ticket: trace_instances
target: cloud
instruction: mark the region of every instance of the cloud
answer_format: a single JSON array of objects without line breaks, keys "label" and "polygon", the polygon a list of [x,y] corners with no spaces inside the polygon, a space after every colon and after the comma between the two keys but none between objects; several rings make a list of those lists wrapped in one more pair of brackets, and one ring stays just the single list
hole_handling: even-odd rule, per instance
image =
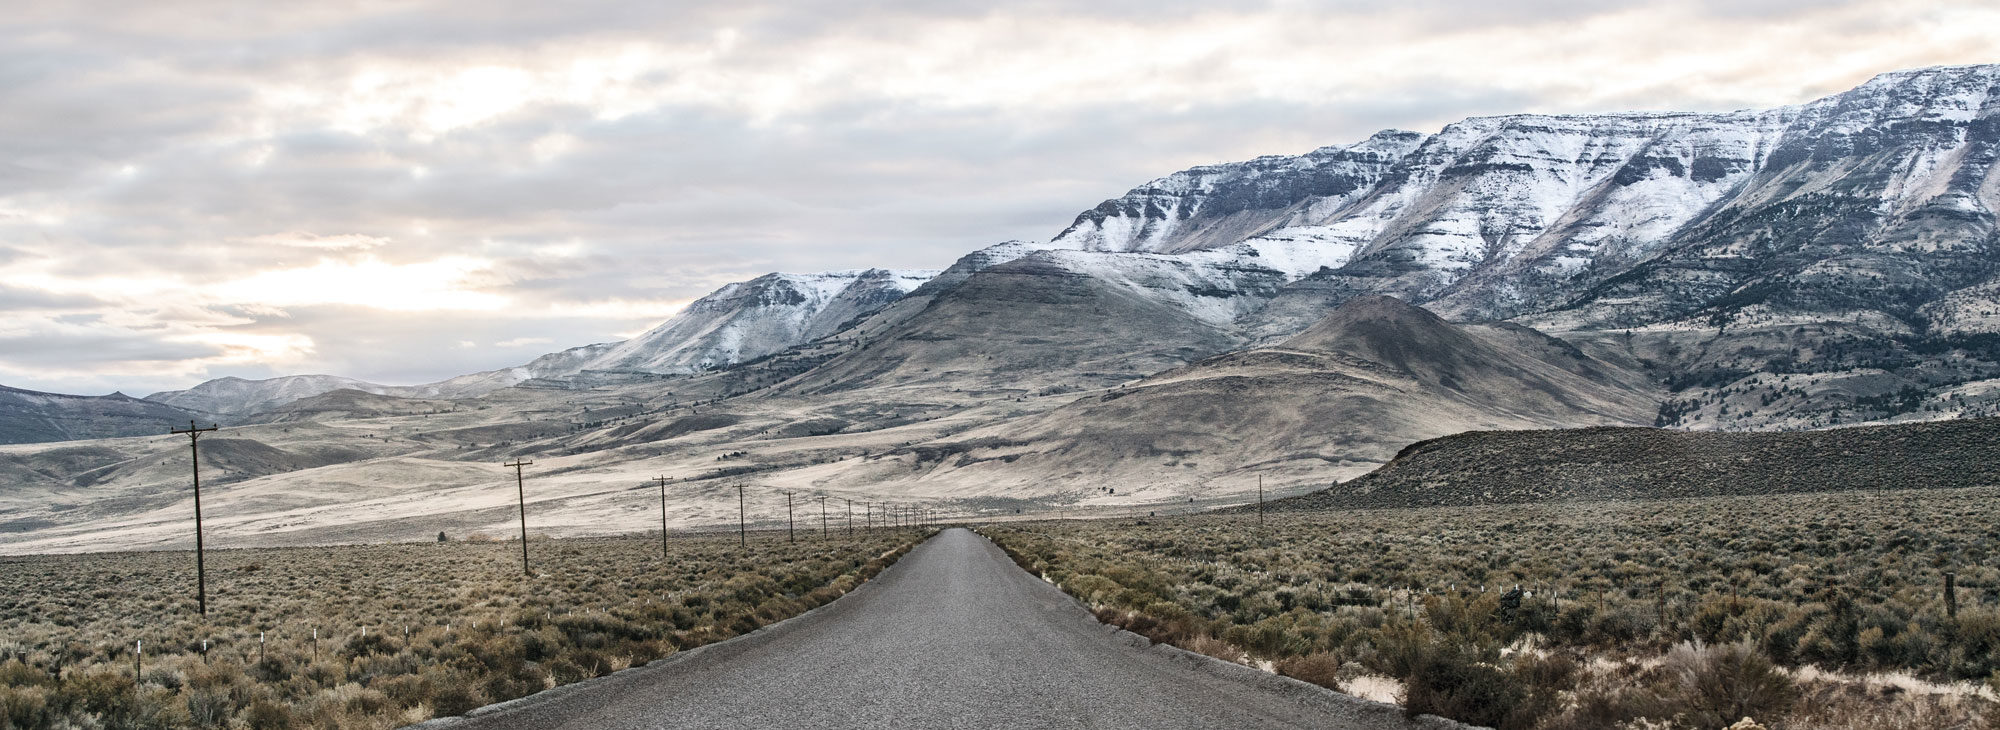
[{"label": "cloud", "polygon": [[510,348],[515,348],[527,346],[546,345],[553,343],[553,339],[545,337],[521,337],[493,343],[495,347]]},{"label": "cloud", "polygon": [[372,249],[388,244],[391,240],[385,237],[354,234],[345,234],[322,236],[304,232],[295,232],[269,234],[238,239],[237,243],[253,246],[277,245],[313,249],[345,250],[350,249]]},{"label": "cloud", "polygon": [[[122,372],[149,382],[305,370],[408,383],[517,364],[536,338],[552,350],[642,331],[718,285],[770,272],[869,267],[938,268],[977,246],[1012,238],[1048,238],[1097,201],[1179,168],[1353,141],[1385,127],[1430,131],[1469,115],[1657,109],[1721,110],[1802,102],[1898,67],[1989,61],[2000,40],[2000,11],[1981,3],[1775,0],[1609,3],[1578,0],[1255,3],[1115,0],[1099,3],[868,0],[831,6],[713,0],[506,5],[445,0],[379,5],[165,0],[114,7],[34,2],[0,19],[0,189],[0,329],[43,333],[0,350],[0,378],[12,385],[100,384]],[[89,336],[124,343],[96,353],[63,344]],[[51,364],[73,356],[89,366],[67,376]],[[61,324],[54,316],[97,314],[94,325]]]}]

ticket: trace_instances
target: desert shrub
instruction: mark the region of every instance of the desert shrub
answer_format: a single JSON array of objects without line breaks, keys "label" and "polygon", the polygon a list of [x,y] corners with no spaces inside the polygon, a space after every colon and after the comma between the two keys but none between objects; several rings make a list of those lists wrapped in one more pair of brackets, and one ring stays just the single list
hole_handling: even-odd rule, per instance
[{"label": "desert shrub", "polygon": [[48,672],[25,663],[18,659],[9,659],[0,663],[0,686],[8,687],[53,686],[56,682],[55,677]]},{"label": "desert shrub", "polygon": [[1410,715],[1431,714],[1471,724],[1506,730],[1531,728],[1535,718],[1526,716],[1530,695],[1527,686],[1503,668],[1480,661],[1477,656],[1454,647],[1438,647],[1418,659],[1411,673],[1403,678],[1405,685],[1404,708]]},{"label": "desert shrub", "polygon": [[1336,655],[1328,652],[1317,652],[1311,654],[1281,659],[1274,663],[1274,669],[1279,674],[1338,691],[1341,689],[1339,674],[1341,663]]},{"label": "desert shrub", "polygon": [[[202,621],[185,589],[185,553],[149,553],[0,557],[0,637],[0,727],[394,727],[540,691],[556,681],[542,665],[560,659],[572,668],[565,681],[595,676],[688,647],[733,636],[732,622],[775,622],[845,592],[894,562],[923,535],[909,531],[872,533],[797,544],[765,543],[748,556],[730,539],[683,538],[664,561],[656,538],[538,541],[535,577],[521,576],[517,545],[469,543],[210,551],[210,615]],[[143,679],[132,681],[132,640],[145,639]],[[716,598],[752,596],[755,602]]]},{"label": "desert shrub", "polygon": [[245,712],[244,720],[252,730],[287,730],[293,726],[293,715],[286,706],[273,701],[260,699],[252,702]]},{"label": "desert shrub", "polygon": [[1708,646],[1697,643],[1683,643],[1669,652],[1660,668],[1662,679],[1661,697],[1671,707],[1675,708],[1682,723],[1701,730],[1720,730],[1744,717],[1769,717],[1788,710],[1797,697],[1797,691],[1790,677],[1777,668],[1748,642],[1721,646]]},{"label": "desert shrub", "polygon": [[1107,605],[1112,603],[1112,599],[1123,591],[1123,587],[1108,577],[1092,574],[1071,576],[1063,584],[1063,588],[1090,605]]},{"label": "desert shrub", "polygon": [[213,689],[193,689],[183,694],[185,706],[191,721],[196,727],[206,728],[223,726],[234,714],[234,706],[226,692]]},{"label": "desert shrub", "polygon": [[[1161,518],[1137,530],[1130,522],[1013,523],[985,529],[1016,560],[1094,606],[1121,609],[1104,617],[1161,637],[1183,633],[1172,624],[1185,611],[1191,626],[1257,657],[1276,661],[1328,651],[1369,673],[1406,678],[1447,647],[1511,677],[1551,728],[1608,728],[1623,723],[1671,723],[1675,682],[1642,667],[1686,640],[1730,648],[1747,641],[1772,665],[1910,672],[1928,680],[1985,679],[2000,669],[2000,613],[1990,608],[1991,594],[1968,587],[2000,585],[1992,525],[2000,523],[2000,488],[1668,500],[1655,502],[1426,508],[1275,514],[1260,524],[1254,516],[1222,514]],[[1502,658],[1500,646],[1535,647],[1524,655],[1594,659],[1561,687],[1565,668]],[[1938,593],[1946,570],[1959,574],[1960,615],[1947,619]],[[1499,587],[1519,585],[1526,596],[1513,611],[1495,611]],[[1887,708],[1897,703],[1883,694],[1851,702]],[[1816,727],[1758,715],[1774,727]]]},{"label": "desert shrub", "polygon": [[1244,658],[1244,652],[1229,642],[1204,634],[1204,636],[1193,636],[1180,642],[1180,648],[1208,656],[1213,656],[1225,662],[1242,662]]},{"label": "desert shrub", "polygon": [[487,704],[487,699],[472,683],[453,676],[449,681],[438,683],[429,698],[436,716],[444,717],[460,715]]},{"label": "desert shrub", "polygon": [[1963,610],[1949,630],[1948,641],[1952,652],[1948,674],[1955,678],[1974,680],[2000,672],[2000,612],[1989,609]]},{"label": "desert shrub", "polygon": [[412,707],[429,701],[434,691],[433,684],[428,676],[410,674],[402,674],[383,678],[368,684],[370,688],[381,692],[398,705],[404,707]]},{"label": "desert shrub", "polygon": [[53,726],[57,716],[50,705],[50,691],[44,686],[0,686],[0,730],[23,730]]}]

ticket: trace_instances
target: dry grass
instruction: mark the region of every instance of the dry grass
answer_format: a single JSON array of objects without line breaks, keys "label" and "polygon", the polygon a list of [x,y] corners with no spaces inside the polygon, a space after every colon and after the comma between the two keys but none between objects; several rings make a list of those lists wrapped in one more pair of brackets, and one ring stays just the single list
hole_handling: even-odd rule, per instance
[{"label": "dry grass", "polygon": [[[1609,503],[1272,514],[1261,529],[1254,514],[1089,522],[1013,523],[983,529],[1023,564],[1139,634],[1180,644],[1198,637],[1218,637],[1254,659],[1278,664],[1325,656],[1347,676],[1381,675],[1404,683],[1406,705],[1505,728],[1725,727],[1750,714],[1771,729],[1865,727],[1870,717],[1894,727],[1984,728],[1997,703],[1974,691],[1946,696],[1862,689],[1869,673],[1901,672],[1935,683],[2000,681],[2000,489],[1982,488],[1709,498]],[[1941,593],[1947,570],[1958,575],[1958,614],[1948,617]],[[1825,670],[1823,680],[1797,673],[1806,666]]]},{"label": "dry grass", "polygon": [[[534,577],[522,576],[519,541],[211,551],[208,562],[210,614],[205,621],[196,613],[191,552],[0,557],[0,729],[54,727],[395,727],[597,676],[756,629],[833,600],[891,563],[919,539],[917,532],[884,532],[793,543],[763,537],[743,552],[734,538],[676,537],[665,559],[656,537],[533,541]],[[143,671],[134,678],[134,641],[144,641]]]}]

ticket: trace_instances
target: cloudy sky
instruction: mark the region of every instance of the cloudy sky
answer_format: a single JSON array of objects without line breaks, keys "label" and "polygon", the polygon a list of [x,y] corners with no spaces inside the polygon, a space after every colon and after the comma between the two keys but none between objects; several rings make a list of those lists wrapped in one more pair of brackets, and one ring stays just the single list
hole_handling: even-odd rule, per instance
[{"label": "cloudy sky", "polygon": [[1587,0],[1233,3],[1120,0],[1070,4],[878,0],[835,3],[709,2],[259,2],[25,0],[0,17],[0,384],[61,392],[142,394],[219,377],[325,372],[402,385],[523,362],[541,353],[642,332],[713,287],[772,271],[942,267],[967,250],[1006,239],[1047,239],[1096,202],[1178,168],[1354,141],[1385,127],[1430,131],[1470,115],[1651,109],[1720,110],[1796,103],[1853,86],[1881,70],[2000,60],[2000,11],[1980,2],[1748,0],[1631,4]]}]

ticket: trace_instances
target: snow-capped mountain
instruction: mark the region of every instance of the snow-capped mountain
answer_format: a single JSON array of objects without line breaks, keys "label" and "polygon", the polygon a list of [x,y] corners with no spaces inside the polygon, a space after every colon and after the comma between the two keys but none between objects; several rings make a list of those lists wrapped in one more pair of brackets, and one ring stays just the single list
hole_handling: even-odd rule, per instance
[{"label": "snow-capped mountain", "polygon": [[[1658,423],[1706,428],[1800,428],[1868,420],[1948,417],[2000,412],[2000,352],[1987,343],[2000,325],[2000,65],[1931,68],[1883,74],[1852,90],[1796,106],[1734,112],[1519,115],[1468,119],[1430,135],[1389,131],[1357,144],[1193,169],[1160,178],[1088,210],[1046,244],[1007,244],[967,266],[854,330],[864,335],[954,341],[954,327],[978,328],[988,346],[1008,342],[1006,307],[1033,313],[1012,320],[1026,329],[1093,325],[1100,331],[1129,331],[1140,312],[1176,311],[1217,330],[1193,338],[1214,345],[1216,335],[1267,344],[1292,336],[1347,300],[1374,293],[1396,296],[1457,320],[1510,319],[1567,337],[1598,353],[1650,371],[1674,391]],[[922,373],[955,373],[961,387],[984,366],[992,383],[1014,380],[1039,364],[1054,378],[1072,361],[1023,331],[1025,360],[978,344],[897,354]],[[1160,362],[1163,351],[1198,356],[1202,347],[1182,350],[1135,349],[1126,363],[1101,352],[1084,359],[1113,373]],[[828,364],[846,374],[833,382],[868,383],[855,361],[910,348],[889,343]],[[1104,303],[1113,290],[1165,305],[1167,310]],[[1058,285],[1060,277],[1087,278],[1104,286]],[[959,288],[949,308],[931,302]]]},{"label": "snow-capped mountain", "polygon": [[258,380],[227,377],[207,381],[185,390],[159,392],[147,396],[145,400],[181,408],[225,416],[232,416],[252,413],[335,390],[350,389],[380,395],[391,395],[396,388],[333,375],[294,375]]},{"label": "snow-capped mountain", "polygon": [[824,337],[899,300],[940,272],[867,269],[806,274],[775,273],[728,285],[697,300],[659,326],[631,340],[587,345],[544,355],[524,365],[464,375],[429,384],[393,387],[332,375],[304,375],[255,380],[227,377],[207,381],[189,389],[151,394],[148,401],[225,416],[239,416],[265,411],[338,390],[355,390],[370,394],[406,398],[470,398],[531,381],[557,381],[587,373],[614,374],[684,375],[737,364]]},{"label": "snow-capped mountain", "polygon": [[538,380],[554,380],[579,372],[585,364],[617,346],[617,342],[584,345],[540,356],[524,365],[458,376],[435,383],[391,389],[391,394],[409,398],[435,398],[452,399],[476,397],[500,389]]},{"label": "snow-capped mountain", "polygon": [[1296,156],[1265,156],[1250,161],[1197,167],[1154,180],[1079,215],[1073,224],[1051,241],[1054,246],[1092,251],[1175,253],[1220,247],[1268,235],[1275,241],[1313,245],[1318,241],[1310,225],[1375,187],[1394,165],[1425,139],[1424,134],[1386,129],[1359,143],[1326,147]]},{"label": "snow-capped mountain", "polygon": [[195,413],[168,405],[132,398],[119,392],[99,397],[48,393],[0,386],[0,444],[30,443],[162,434],[171,425],[184,425],[190,419],[207,419],[207,415]]},{"label": "snow-capped mountain", "polygon": [[[963,301],[970,293],[1013,300],[1003,285],[971,286],[983,277],[1085,302],[1118,292],[1159,304],[1068,313],[1038,299],[1033,306],[1086,323],[1106,311],[1173,311],[1246,342],[1275,342],[1304,328],[1344,301],[1370,293],[1396,296],[1455,319],[1519,319],[1557,333],[1668,325],[1687,331],[1701,318],[1869,321],[1867,333],[1842,325],[1831,337],[1967,336],[2000,328],[2000,288],[1987,255],[1993,239],[2000,66],[1965,66],[1886,73],[1853,90],[1797,106],[1735,112],[1501,116],[1467,119],[1429,135],[1395,130],[1297,155],[1197,167],[1154,180],[1078,215],[1072,225],[1046,242],[1008,242],[969,254],[943,273],[865,270],[806,275],[774,274],[721,288],[640,338],[551,354],[527,365],[406,388],[340,383],[369,393],[460,398],[535,379],[698,373],[778,353],[854,325],[844,338],[857,344],[912,331],[941,338],[976,312],[1004,310]],[[1755,361],[1638,355],[1671,379],[1696,370],[1762,370],[1771,342],[1747,346]],[[252,406],[189,398],[164,400],[226,414],[279,399],[235,395]],[[333,382],[285,383],[280,398],[318,394]],[[1049,277],[1084,277],[1103,285],[1068,289]],[[932,312],[940,297],[953,292],[957,305]]]},{"label": "snow-capped mountain", "polygon": [[616,342],[582,346],[541,356],[524,365],[464,375],[433,383],[407,386],[383,385],[334,375],[296,375],[257,380],[227,377],[210,380],[185,390],[165,391],[147,396],[145,400],[226,417],[238,417],[268,411],[296,402],[340,390],[353,390],[375,395],[403,398],[435,398],[450,399],[475,397],[532,380],[563,377],[578,372],[582,364],[610,349]]},{"label": "snow-capped mountain", "polygon": [[883,309],[937,275],[938,271],[899,271],[868,269],[807,274],[772,273],[746,282],[730,284],[695,301],[666,322],[633,339],[618,343],[577,366],[576,372],[687,374],[723,367],[768,355],[832,334],[861,318]]},{"label": "snow-capped mountain", "polygon": [[[454,398],[536,380],[585,389],[522,388],[472,404],[406,402],[339,392],[239,427],[237,508],[269,513],[237,524],[237,539],[282,541],[433,534],[432,515],[487,526],[502,459],[530,456],[563,469],[562,523],[570,534],[657,527],[624,496],[641,480],[666,474],[695,508],[674,513],[707,525],[735,515],[733,480],[875,498],[1047,499],[1107,500],[1087,487],[1116,481],[1118,501],[1201,480],[1317,486],[1387,456],[1409,440],[1458,429],[1645,422],[1697,429],[1780,429],[2000,414],[2000,65],[1898,71],[1818,101],[1756,112],[1498,116],[1464,120],[1431,134],[1386,131],[1354,145],[1197,168],[1155,180],[1083,213],[1050,241],[1004,243],[967,254],[943,273],[870,271],[769,276],[724,287],[640,338],[555,352],[526,365],[405,388],[372,387],[393,395]],[[69,537],[0,534],[0,548],[101,547],[89,530],[131,530],[130,505],[185,476],[165,455],[176,445],[133,439],[90,448],[14,446],[0,452],[0,477],[50,493],[90,483],[101,512],[0,493],[0,507],[73,531]],[[320,377],[281,384],[221,383],[196,407],[235,408],[354,383]],[[180,534],[177,515],[157,519],[127,545],[164,545]],[[292,534],[299,517],[270,496],[292,495],[315,512],[319,532]],[[385,501],[323,504],[327,482]],[[678,374],[670,387],[629,375]]]}]

